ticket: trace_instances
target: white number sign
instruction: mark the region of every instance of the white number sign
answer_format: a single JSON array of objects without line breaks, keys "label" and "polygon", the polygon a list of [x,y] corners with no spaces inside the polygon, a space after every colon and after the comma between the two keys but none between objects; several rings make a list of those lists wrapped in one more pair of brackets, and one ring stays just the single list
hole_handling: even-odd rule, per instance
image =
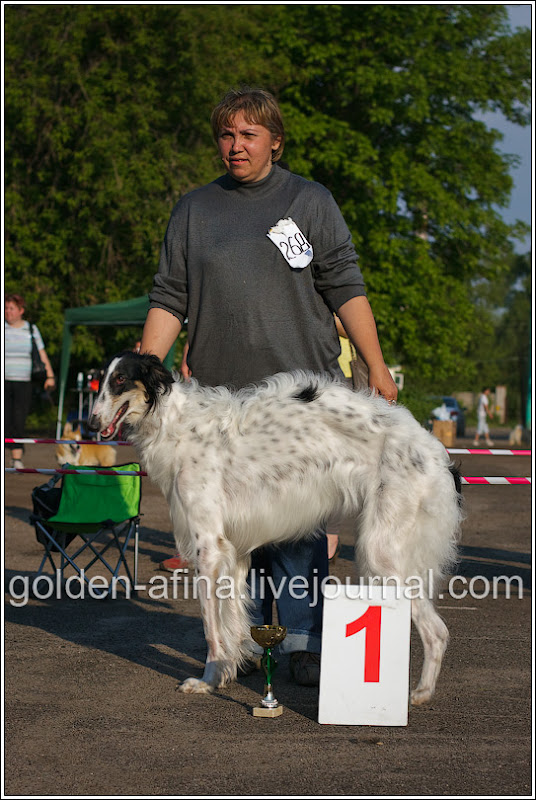
[{"label": "white number sign", "polygon": [[411,618],[411,600],[403,596],[397,597],[396,587],[327,585],[325,590],[319,704],[319,723],[326,724],[404,726],[408,721],[410,632]]},{"label": "white number sign", "polygon": [[295,222],[289,217],[278,221],[276,225],[269,229],[267,235],[280,251],[290,266],[294,269],[300,270],[306,267],[313,260],[313,248]]}]

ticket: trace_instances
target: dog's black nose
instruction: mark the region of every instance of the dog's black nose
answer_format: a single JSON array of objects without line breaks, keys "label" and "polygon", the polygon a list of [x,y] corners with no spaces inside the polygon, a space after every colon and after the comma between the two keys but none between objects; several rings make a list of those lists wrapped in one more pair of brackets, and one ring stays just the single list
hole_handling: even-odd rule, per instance
[{"label": "dog's black nose", "polygon": [[87,425],[88,429],[94,432],[98,431],[100,426],[98,420],[95,415],[91,415],[91,416],[88,420]]}]

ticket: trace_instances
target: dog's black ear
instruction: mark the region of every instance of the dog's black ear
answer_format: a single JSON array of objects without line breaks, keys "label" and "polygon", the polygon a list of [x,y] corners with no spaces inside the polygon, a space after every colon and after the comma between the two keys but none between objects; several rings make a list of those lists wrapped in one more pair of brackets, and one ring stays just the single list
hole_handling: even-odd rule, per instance
[{"label": "dog's black ear", "polygon": [[462,482],[460,468],[462,463],[458,462],[457,464],[451,464],[449,468],[453,478],[456,490],[458,497],[458,504],[462,506]]},{"label": "dog's black ear", "polygon": [[138,357],[142,375],[142,379],[146,392],[149,406],[148,411],[152,411],[155,407],[161,395],[168,393],[175,381],[171,373],[157,356],[145,354],[139,354]]}]

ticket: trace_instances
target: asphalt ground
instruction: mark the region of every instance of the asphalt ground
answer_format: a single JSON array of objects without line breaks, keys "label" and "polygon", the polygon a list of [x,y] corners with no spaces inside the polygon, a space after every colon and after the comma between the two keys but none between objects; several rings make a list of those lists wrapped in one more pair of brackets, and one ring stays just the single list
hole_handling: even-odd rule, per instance
[{"label": "asphalt ground", "polygon": [[[155,597],[144,591],[128,598],[121,591],[116,600],[78,599],[13,599],[26,575],[30,586],[43,551],[28,520],[33,487],[49,480],[45,475],[9,474],[5,476],[4,693],[4,797],[51,796],[202,796],[532,796],[531,700],[532,682],[531,655],[532,609],[531,571],[532,491],[530,486],[464,486],[467,515],[462,537],[455,593],[459,595],[472,583],[475,598],[445,595],[438,605],[452,635],[433,703],[410,711],[407,727],[318,725],[318,689],[293,685],[285,657],[281,657],[276,675],[277,695],[285,710],[278,719],[258,719],[251,714],[262,693],[263,677],[259,671],[210,696],[177,693],[177,683],[190,675],[201,675],[205,648],[198,603],[195,599]],[[158,563],[175,552],[167,507],[158,490],[144,477],[143,486],[139,584],[159,576]],[[518,456],[458,456],[463,475],[530,476],[531,458]],[[342,581],[353,575],[351,533],[344,529],[340,556],[330,571]],[[25,466],[55,467],[52,445],[28,445]],[[413,631],[411,643],[411,686],[416,685],[422,657],[420,641]],[[134,451],[121,448],[120,463],[136,460]],[[470,446],[470,438],[456,441],[457,448]],[[502,575],[512,579],[509,598]],[[509,446],[495,434],[496,448]]]}]

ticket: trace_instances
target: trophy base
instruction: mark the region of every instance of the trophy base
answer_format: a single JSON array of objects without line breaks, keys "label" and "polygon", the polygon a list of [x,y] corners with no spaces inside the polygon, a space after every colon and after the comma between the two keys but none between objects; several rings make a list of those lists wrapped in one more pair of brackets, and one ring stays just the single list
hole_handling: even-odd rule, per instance
[{"label": "trophy base", "polygon": [[283,706],[279,705],[275,708],[254,707],[252,712],[254,717],[267,717],[271,718],[280,716],[283,711]]}]

